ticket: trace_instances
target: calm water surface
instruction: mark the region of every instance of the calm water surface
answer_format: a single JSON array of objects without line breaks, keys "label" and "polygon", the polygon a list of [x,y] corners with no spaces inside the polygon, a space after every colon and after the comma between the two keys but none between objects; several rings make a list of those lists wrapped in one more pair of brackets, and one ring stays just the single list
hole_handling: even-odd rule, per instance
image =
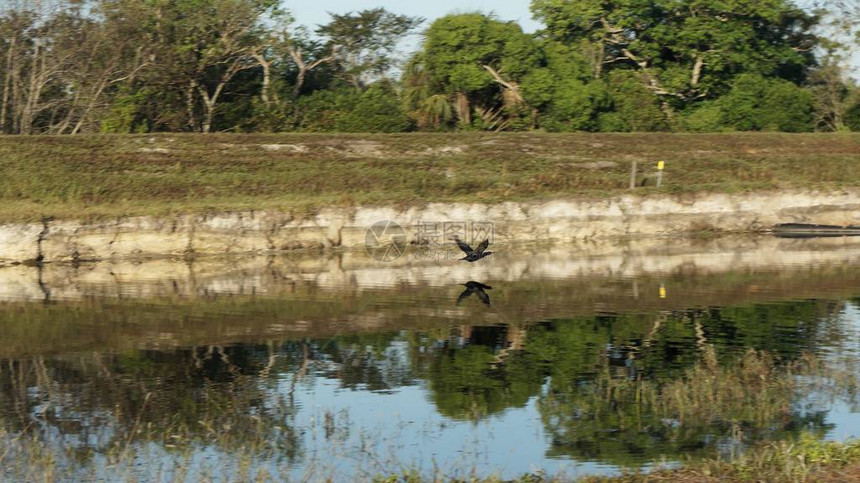
[{"label": "calm water surface", "polygon": [[[361,253],[295,257],[0,268],[0,422],[8,451],[0,476],[12,476],[13,461],[39,460],[31,441],[51,454],[56,478],[244,479],[262,475],[275,479],[366,478],[407,469],[443,476],[490,475],[511,477],[539,470],[570,475],[601,474],[735,451],[755,441],[796,437],[804,431],[831,440],[860,436],[860,407],[854,390],[828,385],[792,393],[778,411],[761,419],[730,412],[708,421],[680,421],[611,389],[630,384],[666,385],[678,380],[711,350],[720,366],[732,366],[750,349],[768,351],[784,367],[811,354],[828,363],[853,365],[860,350],[860,240],[791,240],[742,238],[717,240],[667,240],[603,247],[512,247],[476,264],[440,260],[376,262]],[[492,287],[471,292],[462,285],[470,280]]]}]

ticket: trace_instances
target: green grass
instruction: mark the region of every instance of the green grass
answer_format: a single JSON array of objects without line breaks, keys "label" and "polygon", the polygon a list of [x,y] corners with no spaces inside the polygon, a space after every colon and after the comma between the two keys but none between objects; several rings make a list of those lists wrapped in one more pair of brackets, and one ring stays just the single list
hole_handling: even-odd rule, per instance
[{"label": "green grass", "polygon": [[[229,134],[200,135],[0,136],[0,221],[37,220],[46,215],[58,218],[84,218],[257,209],[309,212],[324,206],[381,205],[411,205],[429,202],[483,201],[490,202],[574,198],[599,199],[627,192],[631,161],[638,160],[641,172],[652,172],[657,159],[666,161],[664,192],[676,194],[703,192],[735,193],[768,190],[831,190],[860,186],[860,134],[575,134],[507,133],[415,134],[387,135],[318,135],[296,134],[251,135]],[[639,196],[657,193],[657,187],[638,188]]]},{"label": "green grass", "polygon": [[795,441],[784,441],[764,443],[752,448],[733,460],[719,457],[692,462],[679,469],[659,470],[649,474],[632,473],[612,478],[586,478],[579,481],[583,483],[713,482],[834,482],[860,481],[860,439],[844,442],[822,441],[812,436],[805,435]]}]

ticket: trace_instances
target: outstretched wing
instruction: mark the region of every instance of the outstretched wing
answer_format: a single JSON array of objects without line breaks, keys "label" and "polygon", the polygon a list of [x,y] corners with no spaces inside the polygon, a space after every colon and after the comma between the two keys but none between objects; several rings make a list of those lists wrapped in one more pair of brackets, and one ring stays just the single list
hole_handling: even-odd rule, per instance
[{"label": "outstretched wing", "polygon": [[456,300],[456,305],[458,305],[464,300],[469,297],[472,292],[472,290],[468,288],[462,292],[458,297],[457,302]]},{"label": "outstretched wing", "polygon": [[457,237],[455,235],[454,239],[461,250],[468,254],[469,253],[473,252],[472,248],[467,244]]},{"label": "outstretched wing", "polygon": [[476,250],[479,254],[483,253],[488,247],[489,243],[489,239],[485,239],[484,241],[479,244]]},{"label": "outstretched wing", "polygon": [[484,288],[478,288],[475,292],[477,296],[481,301],[481,302],[489,306],[490,304],[490,298],[488,294],[482,289]]}]

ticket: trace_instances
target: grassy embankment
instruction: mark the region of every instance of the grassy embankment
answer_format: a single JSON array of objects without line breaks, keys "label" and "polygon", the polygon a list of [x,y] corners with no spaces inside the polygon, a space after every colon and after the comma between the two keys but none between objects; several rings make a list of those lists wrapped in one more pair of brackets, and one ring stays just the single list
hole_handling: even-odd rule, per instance
[{"label": "grassy embankment", "polygon": [[[305,212],[332,205],[420,204],[425,202],[533,200],[559,198],[600,198],[628,192],[630,164],[637,159],[641,171],[653,172],[655,160],[666,160],[664,192],[680,193],[818,189],[827,190],[860,186],[860,134],[619,134],[464,133],[458,134],[344,135],[274,134],[268,135],[192,134],[37,137],[0,136],[0,221],[38,220],[42,217],[75,218],[256,209],[274,209]],[[643,195],[658,192],[653,186],[635,191]]]}]

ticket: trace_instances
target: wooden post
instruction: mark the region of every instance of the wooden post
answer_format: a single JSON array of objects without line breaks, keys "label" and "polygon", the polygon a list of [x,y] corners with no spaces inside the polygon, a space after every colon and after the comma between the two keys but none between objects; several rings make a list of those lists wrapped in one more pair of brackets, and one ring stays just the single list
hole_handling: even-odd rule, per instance
[{"label": "wooden post", "polygon": [[629,185],[629,189],[634,189],[636,184],[637,166],[637,161],[635,158],[632,162],[631,172],[630,177]]},{"label": "wooden post", "polygon": [[661,187],[664,167],[664,161],[658,161],[657,168],[658,172],[657,173],[657,178],[656,185],[658,188]]}]

